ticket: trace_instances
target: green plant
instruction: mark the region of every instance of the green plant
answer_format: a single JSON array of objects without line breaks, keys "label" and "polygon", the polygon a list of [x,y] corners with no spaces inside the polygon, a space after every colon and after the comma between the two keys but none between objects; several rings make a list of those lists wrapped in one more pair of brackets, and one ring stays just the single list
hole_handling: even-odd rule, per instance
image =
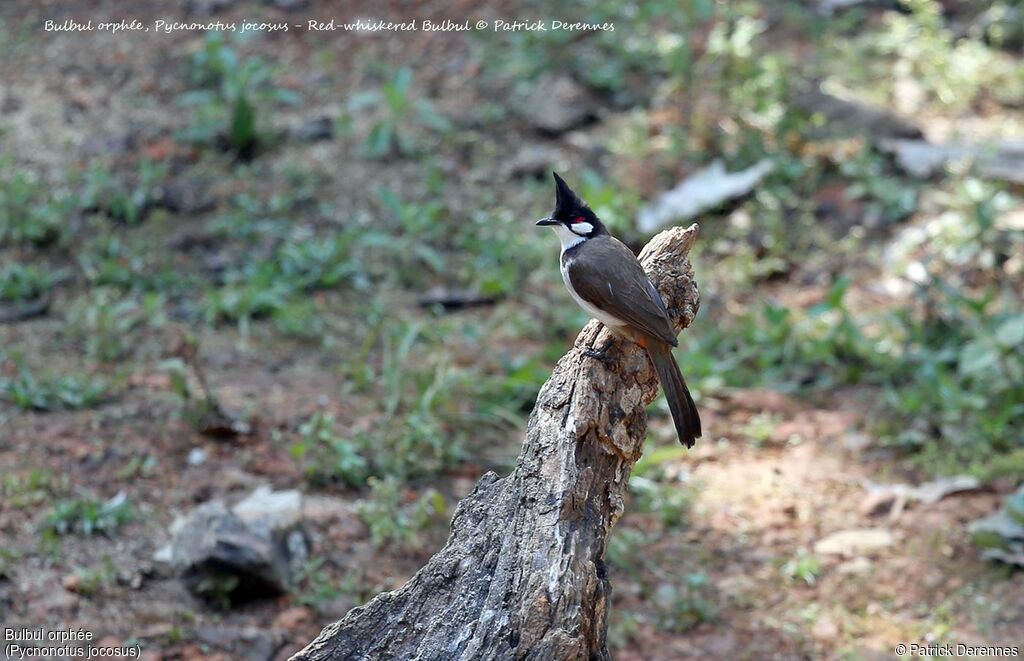
[{"label": "green plant", "polygon": [[90,297],[76,308],[72,317],[72,325],[84,340],[87,355],[102,361],[115,361],[121,359],[131,350],[132,334],[147,318],[146,310],[133,299],[120,296],[110,289],[96,289],[91,292]]},{"label": "green plant", "polygon": [[366,589],[361,583],[361,577],[352,573],[347,573],[339,582],[334,579],[324,566],[326,562],[323,557],[310,558],[300,569],[295,580],[296,587],[294,591],[298,603],[312,607],[317,608],[330,601],[343,597],[347,598],[354,607],[362,603],[368,596]]},{"label": "green plant", "polygon": [[16,473],[5,475],[0,483],[0,493],[3,497],[6,504],[13,508],[23,508],[37,506],[47,501],[60,487],[59,482],[49,470],[35,468],[23,476]]},{"label": "green plant", "polygon": [[16,549],[0,546],[0,579],[8,579],[13,578],[13,568],[16,562],[22,557],[22,553]]},{"label": "green plant", "polygon": [[761,413],[756,415],[741,428],[740,432],[749,438],[755,447],[760,447],[773,438],[778,421],[774,415]]},{"label": "green plant", "polygon": [[276,271],[273,277],[292,282],[296,288],[307,290],[334,287],[358,279],[362,271],[362,265],[357,256],[360,249],[359,234],[353,231],[339,231],[326,236],[287,241],[278,250],[275,257]]},{"label": "green plant", "polygon": [[28,172],[12,168],[10,159],[0,159],[0,245],[7,243],[43,246],[57,241],[64,232],[68,212],[71,206],[69,197],[51,193],[43,183]]},{"label": "green plant", "polygon": [[33,300],[45,294],[52,287],[65,277],[65,271],[47,270],[37,265],[14,262],[0,268],[0,302]]},{"label": "green plant", "polygon": [[407,278],[414,274],[418,277],[422,277],[421,271],[425,267],[435,274],[445,271],[445,258],[438,245],[447,236],[446,225],[442,220],[445,210],[443,205],[438,199],[421,204],[404,201],[388,189],[380,189],[379,197],[385,210],[390,213],[397,222],[398,227],[393,234],[367,237],[364,243],[386,252],[389,258],[397,261],[402,268],[402,272]]},{"label": "green plant", "polygon": [[658,625],[661,630],[677,633],[683,633],[704,622],[712,619],[717,611],[714,605],[711,585],[707,574],[699,572],[685,574],[677,583],[667,580],[658,584],[654,591],[654,604],[657,614]]},{"label": "green plant", "polygon": [[73,573],[75,582],[74,587],[74,592],[85,597],[92,597],[100,594],[109,586],[113,585],[117,579],[117,571],[112,560],[109,556],[104,556],[100,565],[92,567],[84,567],[76,568]]},{"label": "green plant", "polygon": [[94,166],[85,172],[85,181],[81,196],[80,204],[83,209],[96,211],[105,215],[112,220],[129,225],[135,225],[143,221],[154,201],[157,189],[167,176],[167,165],[143,159],[139,162],[137,170],[131,177],[119,178],[113,171],[103,166]]},{"label": "green plant", "polygon": [[267,142],[262,117],[267,114],[266,105],[273,103],[298,103],[298,95],[273,83],[275,70],[258,56],[241,58],[236,50],[220,32],[209,32],[203,46],[190,60],[190,76],[192,83],[199,87],[181,96],[181,103],[192,110],[184,135],[189,140],[206,144],[221,140],[242,158],[252,158],[257,147]]},{"label": "green plant", "polygon": [[223,611],[229,610],[232,604],[232,597],[235,591],[239,587],[240,581],[238,575],[223,573],[210,573],[202,578],[195,587],[197,593],[217,608]]},{"label": "green plant", "polygon": [[[191,336],[186,336],[179,351],[180,357],[164,360],[158,368],[169,375],[171,391],[181,400],[183,419],[193,428],[202,433],[217,435],[244,433],[249,432],[249,424],[226,413],[208,383],[199,358],[198,342]],[[194,378],[197,388],[192,388],[190,376]]]},{"label": "green plant", "polygon": [[233,284],[209,291],[203,304],[203,312],[209,324],[220,320],[238,322],[243,331],[247,328],[250,320],[270,316],[287,308],[290,298],[294,291],[288,283],[269,284],[264,281],[255,280]]},{"label": "green plant", "polygon": [[367,457],[372,447],[360,443],[361,437],[351,440],[337,436],[335,430],[335,420],[332,415],[318,411],[299,427],[300,438],[291,448],[292,455],[303,465],[307,478],[315,485],[321,486],[337,480],[352,487],[360,487],[364,485],[369,474],[370,466]]},{"label": "green plant", "polygon": [[[723,327],[704,327],[696,338],[699,349],[687,351],[687,356],[698,354],[693,364],[695,377],[715,376],[727,385],[748,387],[752,384],[770,384],[785,390],[859,382],[878,356],[862,332],[858,323],[844,304],[844,298],[851,281],[843,277],[836,280],[822,302],[803,311],[766,302],[754,310],[735,316]],[[710,362],[702,362],[701,356],[707,357]]]},{"label": "green plant", "polygon": [[107,233],[89,242],[78,257],[79,265],[87,280],[94,286],[116,286],[127,289],[147,281],[149,270],[145,255],[133,250],[115,233]]},{"label": "green plant", "polygon": [[49,411],[59,409],[80,409],[93,407],[106,399],[109,395],[110,385],[106,380],[100,377],[81,374],[49,375],[39,378],[22,366],[14,378],[0,380],[0,392],[12,403],[19,408],[27,410]]},{"label": "green plant", "polygon": [[121,492],[107,501],[100,501],[90,498],[84,498],[58,502],[43,520],[43,529],[61,535],[76,533],[88,536],[97,533],[110,536],[121,526],[133,520],[134,512],[125,494]]},{"label": "green plant", "polygon": [[855,182],[845,190],[845,194],[849,199],[865,201],[865,217],[878,219],[885,224],[890,224],[906,218],[917,209],[918,190],[914,183],[905,178],[894,175],[888,168],[883,157],[866,148],[854,157],[841,160],[839,166],[842,174]]},{"label": "green plant", "polygon": [[412,70],[404,67],[397,70],[390,79],[381,85],[379,89],[361,93],[352,98],[349,103],[349,111],[353,112],[368,107],[376,107],[381,115],[373,125],[366,140],[365,151],[371,158],[382,158],[396,153],[400,155],[412,154],[417,148],[412,132],[414,128],[427,128],[442,133],[450,130],[450,123],[433,108],[432,104],[426,99],[412,99],[411,94]]},{"label": "green plant", "polygon": [[802,581],[808,585],[814,585],[817,579],[823,573],[823,567],[820,560],[814,555],[806,551],[806,549],[800,549],[795,556],[782,565],[781,570],[784,575],[789,579],[793,581]]},{"label": "green plant", "polygon": [[[1007,103],[1019,103],[1024,96],[1019,59],[991,47],[982,40],[962,38],[946,23],[942,4],[936,0],[903,0],[906,11],[885,13],[877,29],[862,30],[855,39],[837,41],[834,46],[838,53],[826,60],[835,63],[855,61],[861,65],[837,71],[842,76],[849,77],[875,94],[896,94],[891,81],[910,77],[929,100],[947,111],[962,112],[982,99],[994,97]],[[877,76],[882,71],[887,72],[884,77]]]},{"label": "green plant", "polygon": [[694,496],[692,488],[687,484],[676,481],[663,481],[642,475],[634,474],[629,481],[630,493],[635,497],[635,511],[656,514],[665,529],[677,529],[685,525]]},{"label": "green plant", "polygon": [[[271,258],[246,264],[241,268],[228,274],[228,282],[220,288],[210,290],[202,306],[207,322],[236,321],[245,329],[251,319],[274,317],[280,326],[287,328],[295,326],[288,317],[296,312],[304,312],[308,318],[311,311],[299,297],[299,293],[351,283],[359,287],[366,285],[362,271],[362,262],[358,255],[361,247],[355,232],[343,231],[333,233],[326,237],[286,240],[275,252]],[[295,334],[301,335],[301,328]]]},{"label": "green plant", "polygon": [[359,515],[370,530],[372,543],[378,548],[392,544],[400,549],[411,550],[420,545],[420,534],[445,514],[446,507],[443,495],[432,489],[426,491],[410,504],[405,504],[401,482],[395,476],[382,479],[371,477],[368,481],[371,491],[367,498],[360,502],[358,508]]},{"label": "green plant", "polygon": [[878,427],[883,438],[892,445],[920,452],[920,461],[934,473],[963,472],[965,466],[983,475],[997,455],[1018,450],[1024,429],[1021,422],[1024,411],[1024,361],[1019,354],[1020,341],[1024,336],[1024,311],[1009,297],[1003,311],[992,310],[989,296],[973,298],[933,280],[924,295],[934,302],[931,314],[918,318],[906,312],[898,316],[905,340],[890,350],[898,359],[892,362],[883,405],[883,417]]}]

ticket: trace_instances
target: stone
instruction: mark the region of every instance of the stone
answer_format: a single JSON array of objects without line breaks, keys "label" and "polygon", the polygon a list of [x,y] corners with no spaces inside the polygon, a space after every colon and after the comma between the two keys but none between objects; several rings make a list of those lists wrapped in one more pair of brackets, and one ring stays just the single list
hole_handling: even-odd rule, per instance
[{"label": "stone", "polygon": [[853,575],[869,573],[873,568],[873,563],[867,558],[863,556],[858,556],[843,562],[835,568],[837,572],[844,575]]},{"label": "stone", "polygon": [[315,142],[333,139],[335,126],[334,120],[330,116],[322,115],[305,121],[292,129],[290,132],[292,139],[301,142]]},{"label": "stone", "polygon": [[230,7],[236,3],[236,0],[189,0],[186,6],[189,13],[194,13],[203,16],[210,16]]},{"label": "stone", "polygon": [[933,144],[923,140],[890,139],[880,141],[879,145],[882,150],[893,154],[899,167],[912,176],[923,179],[927,179],[938,173],[950,163],[961,161],[972,163],[982,177],[1014,183],[1024,183],[1024,141],[1003,140],[990,145],[976,145],[964,143]]},{"label": "stone", "polygon": [[817,620],[812,628],[812,636],[819,641],[824,642],[833,641],[840,635],[840,631],[839,627],[831,616],[827,614],[822,614]]},{"label": "stone", "polygon": [[302,606],[296,606],[285,610],[278,614],[274,619],[273,624],[274,628],[290,631],[293,631],[309,624],[312,620],[312,612],[308,607]]},{"label": "stone", "polygon": [[191,466],[198,466],[205,463],[207,457],[206,452],[202,447],[193,447],[190,451],[187,457],[187,464]]},{"label": "stone", "polygon": [[293,11],[305,8],[309,6],[309,0],[269,0],[269,4],[280,9],[288,11]]},{"label": "stone", "polygon": [[980,480],[968,474],[939,479],[916,486],[905,484],[882,484],[866,483],[867,492],[860,506],[861,513],[869,516],[889,512],[891,517],[898,516],[909,502],[918,502],[929,504],[934,503],[948,495],[955,493],[975,490],[980,487]]},{"label": "stone", "polygon": [[286,632],[276,629],[262,629],[254,627],[239,628],[224,626],[201,626],[194,629],[195,637],[199,642],[209,646],[230,653],[235,658],[257,661],[270,661],[287,640]]},{"label": "stone", "polygon": [[279,594],[288,590],[309,555],[308,536],[303,526],[301,496],[297,491],[274,492],[262,486],[231,509],[218,499],[204,503],[173,524],[170,551],[162,550],[153,558],[159,562],[170,558],[170,564],[186,586],[193,592],[206,597],[226,598],[233,603]]},{"label": "stone", "polygon": [[982,558],[1024,567],[1024,485],[1016,493],[1006,498],[1003,507],[992,515],[973,521],[968,527],[968,531],[974,544],[982,549]]},{"label": "stone", "polygon": [[803,91],[795,97],[794,104],[808,115],[817,115],[825,119],[822,126],[811,129],[810,134],[812,138],[826,138],[864,136],[873,140],[884,138],[920,138],[922,134],[921,130],[909,121],[883,108],[866,105],[856,100],[840,98],[827,93],[815,86]]},{"label": "stone", "polygon": [[166,209],[172,213],[186,215],[202,213],[212,210],[216,205],[216,201],[209,191],[205,182],[199,179],[191,178],[173,179],[156,187],[153,196],[153,204]]},{"label": "stone", "polygon": [[525,120],[543,132],[551,134],[560,134],[587,123],[594,115],[593,102],[586,90],[569,76],[561,75],[545,74],[538,79],[522,106],[520,111]]},{"label": "stone", "polygon": [[699,214],[716,208],[730,200],[750,193],[774,168],[773,162],[767,158],[748,168],[734,172],[727,172],[722,161],[718,160],[683,180],[675,187],[665,192],[638,213],[637,228],[646,233],[654,232],[671,223],[688,220]]},{"label": "stone", "polygon": [[540,178],[548,178],[548,172],[554,169],[562,161],[562,153],[554,147],[542,144],[524,144],[516,151],[508,162],[506,169],[508,176],[514,177],[529,176]]},{"label": "stone", "polygon": [[814,547],[815,553],[822,555],[838,555],[851,556],[876,552],[889,547],[893,545],[895,540],[891,532],[885,529],[850,529],[830,534],[818,541]]}]

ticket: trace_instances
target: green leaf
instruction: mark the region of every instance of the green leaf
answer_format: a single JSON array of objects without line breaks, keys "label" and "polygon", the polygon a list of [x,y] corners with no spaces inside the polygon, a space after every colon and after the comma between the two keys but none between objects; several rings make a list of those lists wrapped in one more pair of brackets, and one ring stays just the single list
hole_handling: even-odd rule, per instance
[{"label": "green leaf", "polygon": [[230,141],[235,148],[241,150],[250,147],[256,140],[255,113],[252,105],[244,94],[236,96],[230,131]]},{"label": "green leaf", "polygon": [[998,367],[999,355],[992,347],[981,341],[972,341],[965,345],[960,355],[959,366],[960,373],[964,375],[977,375]]},{"label": "green leaf", "polygon": [[1000,324],[995,333],[995,340],[1002,346],[1008,348],[1020,348],[1024,341],[1024,313],[1006,320]]}]

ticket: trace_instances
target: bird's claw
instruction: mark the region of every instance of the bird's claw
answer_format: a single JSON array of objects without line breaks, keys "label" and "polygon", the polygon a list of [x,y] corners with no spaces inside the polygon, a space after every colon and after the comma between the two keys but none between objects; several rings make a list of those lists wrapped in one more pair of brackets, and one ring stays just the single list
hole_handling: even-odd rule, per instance
[{"label": "bird's claw", "polygon": [[585,356],[596,359],[606,366],[610,366],[610,361],[608,357],[608,352],[613,342],[611,341],[607,341],[604,346],[599,349],[586,348],[581,352]]}]

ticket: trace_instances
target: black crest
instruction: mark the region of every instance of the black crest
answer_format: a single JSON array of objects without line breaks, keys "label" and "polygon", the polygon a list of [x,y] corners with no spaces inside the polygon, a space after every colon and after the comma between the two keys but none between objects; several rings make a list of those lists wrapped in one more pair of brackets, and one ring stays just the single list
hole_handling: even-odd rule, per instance
[{"label": "black crest", "polygon": [[575,223],[582,222],[590,223],[594,229],[590,232],[591,236],[605,232],[604,226],[593,211],[589,207],[568,185],[558,174],[553,172],[553,176],[556,186],[556,204],[551,217],[569,226]]},{"label": "black crest", "polygon": [[553,176],[556,186],[556,204],[552,216],[556,218],[563,219],[569,218],[573,213],[581,209],[587,209],[586,205],[579,197],[558,174],[553,172]]}]

